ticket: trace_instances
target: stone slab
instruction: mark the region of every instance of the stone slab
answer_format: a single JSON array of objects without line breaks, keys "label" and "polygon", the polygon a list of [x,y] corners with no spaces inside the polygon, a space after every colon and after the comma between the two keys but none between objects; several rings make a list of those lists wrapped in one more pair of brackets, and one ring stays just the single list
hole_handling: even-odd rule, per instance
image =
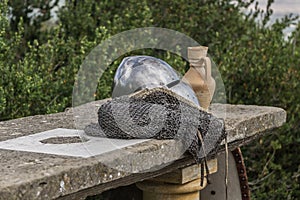
[{"label": "stone slab", "polygon": [[[81,158],[69,156],[46,154],[7,150],[0,149],[0,199],[15,199],[30,200],[39,199],[43,200],[52,199],[83,199],[88,195],[93,195],[117,186],[127,185],[163,174],[194,163],[193,159],[188,155],[179,155],[180,149],[174,140],[150,140],[145,142],[118,149],[88,158]],[[244,105],[226,105],[216,104],[211,106],[211,111],[220,117],[224,117],[228,134],[228,140],[230,147],[234,148],[255,137],[281,126],[286,121],[286,114],[283,109],[271,107]],[[70,109],[65,112],[61,113],[46,115],[41,115],[0,122],[0,141],[2,141],[59,128],[75,129],[76,115],[81,112]],[[103,102],[94,102],[81,107],[82,110],[88,112],[92,115],[97,111],[97,105]],[[86,123],[95,121],[95,118],[85,118]],[[135,173],[128,173],[129,170]]]}]

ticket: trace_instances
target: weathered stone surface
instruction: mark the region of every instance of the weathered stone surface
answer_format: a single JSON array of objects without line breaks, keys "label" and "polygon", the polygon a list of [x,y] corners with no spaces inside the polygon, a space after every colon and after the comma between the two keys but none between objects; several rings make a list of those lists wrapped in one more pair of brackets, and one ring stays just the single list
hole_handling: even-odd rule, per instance
[{"label": "weathered stone surface", "polygon": [[260,133],[264,133],[265,131],[269,131],[273,129],[281,126],[286,120],[286,113],[283,109],[274,107],[263,106],[249,105],[233,105],[213,104],[211,107],[211,112],[215,115],[221,118],[225,118],[226,129],[228,136],[228,142],[231,143],[236,141],[243,140],[247,141],[247,139],[255,136]]},{"label": "weathered stone surface", "polygon": [[[44,200],[49,199],[53,199],[67,195],[64,199],[78,199],[82,198],[86,195],[91,195],[117,186],[129,184],[159,175],[184,166],[192,164],[193,160],[187,155],[181,156],[180,150],[175,141],[171,140],[159,141],[155,140],[150,141],[132,146],[126,148],[125,154],[123,150],[118,150],[94,157],[88,158],[78,158],[35,153],[3,150],[0,149],[0,199],[18,199],[27,200],[40,199]],[[234,105],[226,105],[216,104],[212,106],[211,111],[218,116],[225,118],[226,125],[226,129],[228,133],[228,142],[234,146],[243,144],[243,142],[260,134],[280,126],[286,121],[286,115],[285,111],[279,108],[256,106]],[[57,128],[76,128],[74,121],[81,113],[77,110],[72,109],[62,113],[35,116],[0,122],[0,141],[6,140]],[[89,123],[95,120],[93,116],[97,110],[96,105],[103,102],[97,102],[79,107],[83,110],[87,109],[85,116],[85,123]],[[123,171],[125,167],[130,167],[125,163],[133,157],[134,156],[137,163],[133,167],[135,172],[142,172],[144,173],[131,174]],[[108,166],[120,166],[116,170]],[[77,195],[70,195],[77,192]],[[75,112],[75,118],[72,116]]]}]

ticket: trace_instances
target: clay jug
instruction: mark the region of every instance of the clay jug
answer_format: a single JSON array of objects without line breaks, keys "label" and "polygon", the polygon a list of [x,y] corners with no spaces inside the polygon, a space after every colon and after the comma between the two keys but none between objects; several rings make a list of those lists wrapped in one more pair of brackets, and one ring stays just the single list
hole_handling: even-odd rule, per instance
[{"label": "clay jug", "polygon": [[198,46],[196,47],[188,47],[188,59],[190,64],[190,68],[189,69],[186,73],[183,78],[183,80],[191,85],[196,95],[201,106],[202,107],[206,110],[207,110],[210,104],[215,90],[215,86],[216,84],[214,79],[211,74],[211,61],[209,57],[207,57],[207,55],[208,47],[202,46]]}]

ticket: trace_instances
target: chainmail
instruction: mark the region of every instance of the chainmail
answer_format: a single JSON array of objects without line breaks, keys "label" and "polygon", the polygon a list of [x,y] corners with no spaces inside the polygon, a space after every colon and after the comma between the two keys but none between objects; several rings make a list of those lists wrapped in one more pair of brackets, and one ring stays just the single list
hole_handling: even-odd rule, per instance
[{"label": "chainmail", "polygon": [[98,124],[94,124],[88,125],[85,129],[86,134],[92,136],[125,139],[173,139],[180,140],[188,152],[190,152],[197,163],[201,163],[208,154],[214,156],[217,152],[219,146],[222,140],[226,137],[225,126],[223,119],[218,118],[196,106],[187,100],[169,90],[161,88],[146,89],[129,96],[127,95],[115,98],[107,102],[100,107],[98,111]]}]

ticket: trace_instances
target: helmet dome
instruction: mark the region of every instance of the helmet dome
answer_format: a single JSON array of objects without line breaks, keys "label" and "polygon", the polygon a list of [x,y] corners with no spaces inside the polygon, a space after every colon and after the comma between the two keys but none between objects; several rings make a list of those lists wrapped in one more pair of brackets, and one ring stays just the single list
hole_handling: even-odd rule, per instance
[{"label": "helmet dome", "polygon": [[197,98],[194,92],[190,86],[186,82],[181,81],[180,77],[176,71],[168,64],[162,60],[154,57],[148,56],[131,56],[123,59],[116,72],[114,78],[114,82],[112,94],[112,98],[120,96],[128,95],[143,89],[147,88],[149,89],[157,87],[164,87],[170,90],[192,102],[197,105],[199,105]]}]

